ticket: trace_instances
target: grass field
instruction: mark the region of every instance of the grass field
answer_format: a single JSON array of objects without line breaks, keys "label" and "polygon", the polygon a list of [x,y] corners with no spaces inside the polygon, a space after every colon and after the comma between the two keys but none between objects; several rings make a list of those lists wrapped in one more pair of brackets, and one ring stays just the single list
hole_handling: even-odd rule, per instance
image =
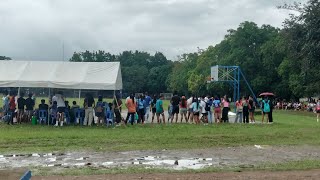
[{"label": "grass field", "polygon": [[[0,153],[26,152],[41,152],[64,151],[70,151],[74,150],[79,151],[89,150],[100,151],[116,151],[139,150],[179,149],[207,148],[223,146],[236,146],[260,144],[263,145],[320,145],[320,141],[319,137],[320,131],[320,124],[315,121],[315,115],[311,113],[278,111],[274,113],[275,123],[271,125],[261,124],[252,125],[234,124],[222,124],[210,126],[184,124],[172,125],[147,125],[143,126],[139,125],[113,128],[99,127],[76,127],[72,126],[59,128],[54,127],[42,126],[21,125],[9,126],[5,124],[0,124]],[[258,116],[257,119],[262,119]]]}]

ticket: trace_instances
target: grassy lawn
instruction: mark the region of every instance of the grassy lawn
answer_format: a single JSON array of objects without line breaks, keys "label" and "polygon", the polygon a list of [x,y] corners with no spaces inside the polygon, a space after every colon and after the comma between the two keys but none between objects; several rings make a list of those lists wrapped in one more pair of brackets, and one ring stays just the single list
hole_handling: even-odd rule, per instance
[{"label": "grassy lawn", "polygon": [[99,127],[76,127],[72,126],[59,128],[54,127],[42,126],[21,125],[9,126],[5,124],[0,124],[0,153],[25,152],[41,152],[64,151],[82,151],[86,150],[103,151],[151,150],[168,149],[179,149],[208,148],[222,146],[231,146],[252,145],[256,144],[265,145],[301,145],[305,144],[312,145],[320,145],[320,141],[319,137],[320,131],[320,123],[316,123],[314,114],[310,113],[301,113],[280,111],[274,113],[276,123],[271,125],[261,124],[252,125],[234,124],[222,124],[210,126],[182,124],[174,125],[147,125],[143,126],[139,125],[113,128]]}]

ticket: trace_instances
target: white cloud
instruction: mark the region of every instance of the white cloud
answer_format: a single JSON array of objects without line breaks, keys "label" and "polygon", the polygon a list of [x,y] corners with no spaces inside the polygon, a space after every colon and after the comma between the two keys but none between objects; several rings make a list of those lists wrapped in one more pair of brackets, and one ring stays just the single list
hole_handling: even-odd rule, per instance
[{"label": "white cloud", "polygon": [[136,0],[132,1],[126,0],[0,0],[0,55],[4,55],[18,59],[49,60],[62,60],[62,46],[64,42],[66,58],[70,58],[74,51],[95,50],[101,49],[113,53],[117,53],[127,50],[141,50],[153,53],[157,51],[161,51],[170,58],[186,52],[193,52],[198,47],[205,48],[222,40],[228,29],[237,27],[242,21],[255,21],[258,25],[269,24],[279,27],[288,15],[286,11],[277,9],[276,6],[284,3],[286,1],[268,0],[231,0],[227,1],[219,0]]}]

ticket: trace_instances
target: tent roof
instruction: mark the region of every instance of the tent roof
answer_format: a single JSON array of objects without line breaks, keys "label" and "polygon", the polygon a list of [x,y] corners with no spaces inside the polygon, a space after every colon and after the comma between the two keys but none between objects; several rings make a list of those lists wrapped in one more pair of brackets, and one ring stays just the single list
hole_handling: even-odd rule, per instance
[{"label": "tent roof", "polygon": [[75,89],[105,90],[118,90],[122,89],[122,77],[121,73],[120,62],[72,62],[50,61],[14,61],[0,61],[0,87],[35,87],[52,88]]}]

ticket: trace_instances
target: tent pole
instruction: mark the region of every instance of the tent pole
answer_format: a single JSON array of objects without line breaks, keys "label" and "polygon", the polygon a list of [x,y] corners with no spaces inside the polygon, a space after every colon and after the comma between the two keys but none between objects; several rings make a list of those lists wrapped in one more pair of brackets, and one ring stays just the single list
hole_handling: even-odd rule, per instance
[{"label": "tent pole", "polygon": [[20,97],[20,86],[18,89],[18,97]]},{"label": "tent pole", "polygon": [[[48,99],[49,102],[49,106],[50,104],[51,92],[49,87],[48,89],[48,94],[49,100]],[[48,113],[48,127],[50,125],[49,118],[50,117],[49,114],[49,110]],[[53,102],[52,101],[52,103],[53,103]]]},{"label": "tent pole", "polygon": [[80,103],[81,94],[81,90],[80,88],[78,97],[79,107],[80,105],[81,101]]}]

